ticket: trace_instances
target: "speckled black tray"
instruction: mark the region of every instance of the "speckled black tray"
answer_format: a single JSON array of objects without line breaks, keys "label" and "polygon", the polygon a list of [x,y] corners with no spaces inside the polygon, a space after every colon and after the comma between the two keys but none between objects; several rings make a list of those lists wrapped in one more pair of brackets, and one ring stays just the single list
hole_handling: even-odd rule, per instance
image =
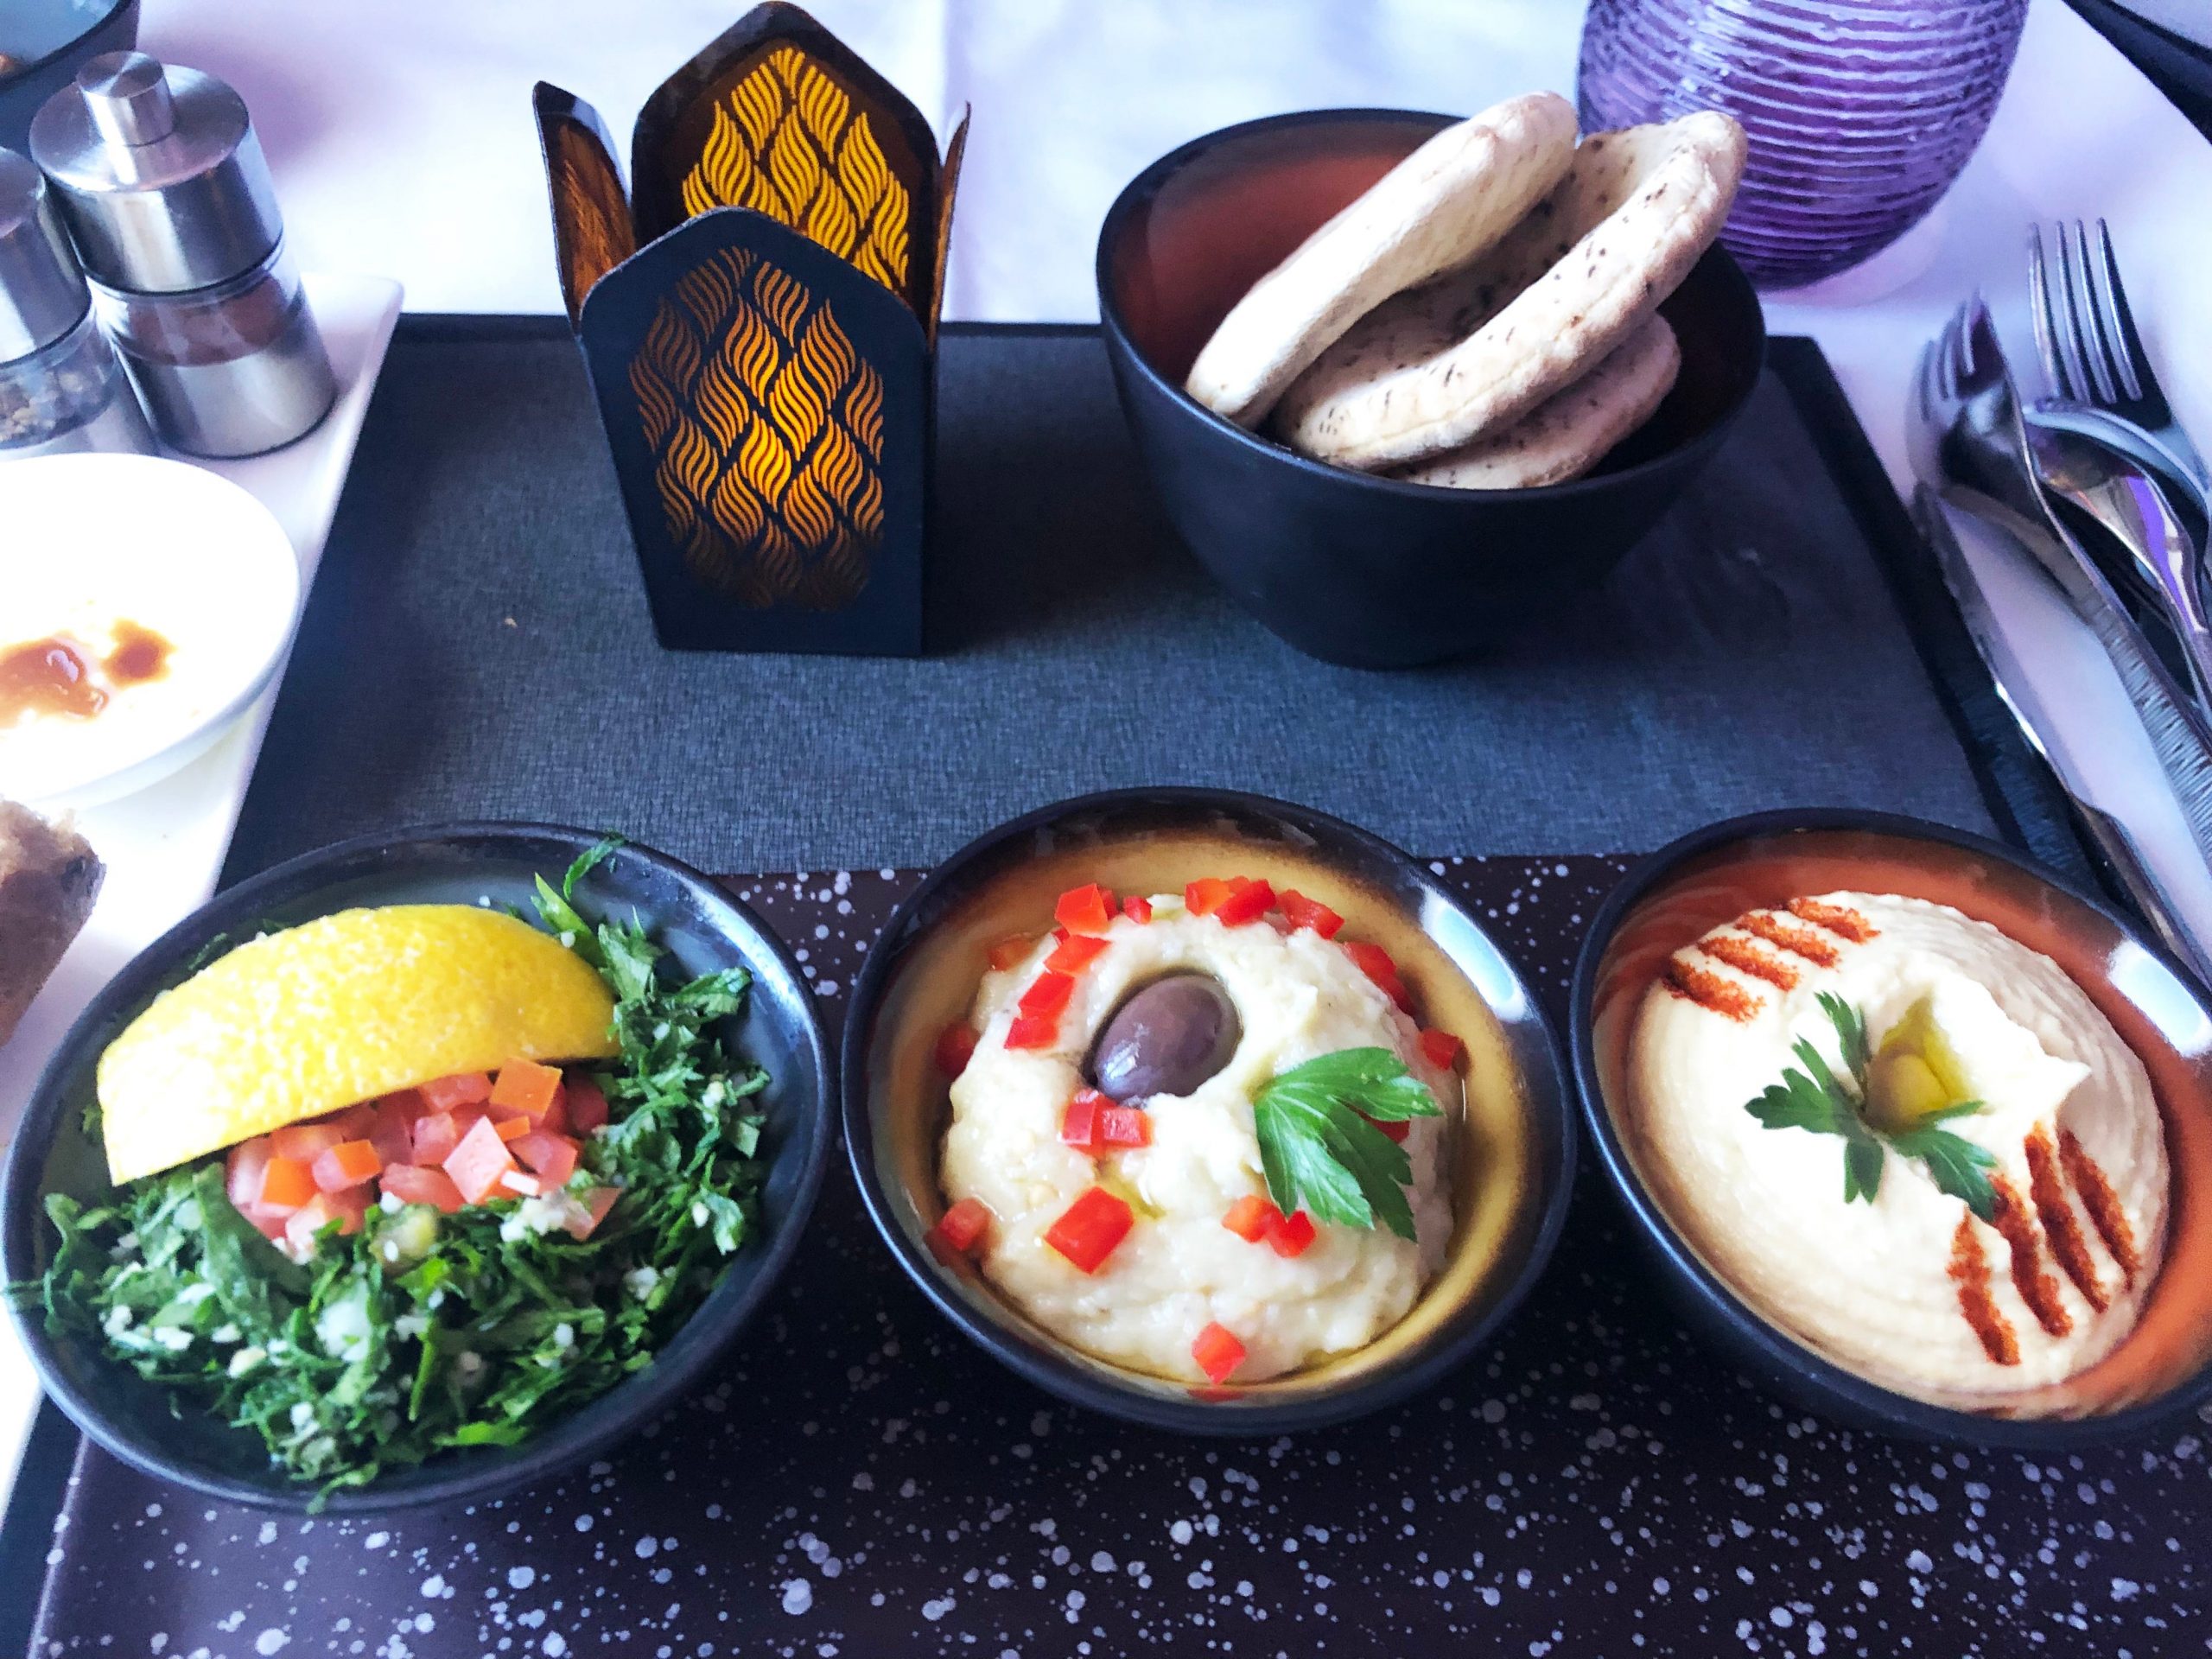
[{"label": "speckled black tray", "polygon": [[[1836,1430],[1784,1407],[1700,1351],[1671,1321],[1597,1177],[1587,1174],[1552,1268],[1495,1347],[1440,1388],[1376,1419],[1300,1437],[1243,1443],[1185,1440],[1134,1429],[1060,1405],[999,1368],[935,1316],[880,1248],[841,1161],[827,1185],[798,1269],[715,1385],[580,1476],[490,1504],[368,1521],[318,1522],[206,1504],[82,1450],[56,1529],[34,1651],[182,1656],[630,1653],[676,1656],[1102,1655],[1823,1655],[2202,1654],[2212,1629],[2212,1463],[2197,1433],[2058,1462],[1939,1452]],[[1446,862],[1560,1015],[1573,942],[1623,860],[1474,858]],[[799,951],[833,1021],[867,944],[915,874],[886,871],[733,881]]]}]

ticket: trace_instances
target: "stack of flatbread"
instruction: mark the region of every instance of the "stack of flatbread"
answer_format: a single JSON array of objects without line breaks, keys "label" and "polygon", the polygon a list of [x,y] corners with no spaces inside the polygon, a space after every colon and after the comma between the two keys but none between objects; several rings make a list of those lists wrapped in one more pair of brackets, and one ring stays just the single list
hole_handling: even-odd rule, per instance
[{"label": "stack of flatbread", "polygon": [[1554,93],[1516,97],[1436,134],[1258,281],[1224,320],[1192,365],[1185,389],[1222,416],[1333,464],[1452,488],[1513,488],[1554,483],[1585,473],[1653,413],[1675,382],[1681,353],[1658,308],[1720,230],[1742,172],[1746,143],[1734,119],[1714,111],[1580,139],[1572,107]]}]

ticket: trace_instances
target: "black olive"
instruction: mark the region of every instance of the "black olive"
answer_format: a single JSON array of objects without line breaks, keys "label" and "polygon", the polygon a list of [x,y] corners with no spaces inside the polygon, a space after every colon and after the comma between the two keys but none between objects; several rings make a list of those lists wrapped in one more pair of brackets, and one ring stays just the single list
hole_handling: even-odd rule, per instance
[{"label": "black olive", "polygon": [[1226,1065],[1241,1041],[1241,1026],[1234,1003],[1216,979],[1203,973],[1185,972],[1154,981],[1128,996],[1104,1024],[1093,1050],[1089,1068],[1093,1086],[1118,1103],[1188,1095]]}]

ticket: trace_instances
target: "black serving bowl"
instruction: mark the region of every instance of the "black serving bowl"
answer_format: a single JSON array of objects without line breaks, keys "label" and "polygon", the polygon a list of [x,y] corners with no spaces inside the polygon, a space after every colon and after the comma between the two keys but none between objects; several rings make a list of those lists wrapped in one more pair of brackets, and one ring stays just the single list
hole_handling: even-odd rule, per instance
[{"label": "black serving bowl", "polygon": [[[1584,1118],[1603,1166],[1673,1298],[1694,1329],[1775,1391],[1842,1424],[1935,1442],[2057,1452],[2145,1435],[2212,1401],[2212,1002],[2156,944],[2099,899],[2001,844],[1944,826],[1858,810],[1824,809],[1764,813],[1719,822],[1678,840],[1641,863],[1600,907],[1580,955],[1573,983],[1570,1042]],[[2022,1395],[1998,1416],[1932,1405],[1879,1386],[1833,1363],[1744,1302],[1675,1227],[1658,1171],[1643,1166],[1624,1084],[1625,1057],[1637,1008],[1668,954],[1746,910],[1838,889],[1895,893],[1948,905],[2051,957],[2081,986],[2146,1065],[2164,1122],[2172,1182],[2166,1258],[2136,1329],[2107,1358],[2066,1382]]]},{"label": "black serving bowl", "polygon": [[0,54],[11,60],[9,67],[0,68],[0,147],[27,153],[29,128],[33,116],[54,92],[71,84],[79,68],[95,55],[132,48],[137,37],[141,0],[7,0],[0,7]]},{"label": "black serving bowl", "polygon": [[[476,1500],[548,1477],[600,1452],[671,1407],[704,1378],[788,1268],[818,1190],[833,1137],[831,1062],[810,994],[789,953],[749,910],[700,873],[662,855],[631,844],[620,849],[580,884],[579,906],[587,915],[635,913],[685,974],[743,965],[754,976],[752,993],[728,1038],[772,1075],[764,1096],[762,1237],[733,1256],[719,1284],[650,1367],[515,1447],[467,1449],[329,1496],[327,1511],[356,1513]],[[68,1033],[41,1077],[18,1128],[0,1189],[0,1261],[10,1282],[38,1278],[49,1260],[53,1235],[42,1204],[48,1192],[93,1201],[110,1190],[104,1151],[82,1122],[101,1052],[156,995],[186,978],[212,941],[295,925],[350,906],[489,901],[528,910],[533,876],[558,877],[598,836],[550,824],[461,823],[342,843],[296,858],[229,889],[153,943],[105,988]],[[173,1412],[166,1395],[78,1338],[49,1334],[37,1310],[16,1308],[17,1327],[48,1392],[86,1435],[134,1467],[213,1497],[270,1508],[307,1510],[316,1491],[270,1466],[257,1438],[195,1412]]]},{"label": "black serving bowl", "polygon": [[[1067,1401],[1145,1426],[1190,1433],[1249,1435],[1321,1427],[1381,1408],[1444,1376],[1475,1352],[1515,1309],[1548,1259],[1563,1224],[1575,1153],[1557,1042],[1529,988],[1473,915],[1422,866],[1367,831],[1306,809],[1224,790],[1156,789],[1096,794],[1041,809],[988,832],[944,861],[893,915],[856,981],[842,1042],[842,1104],[847,1142],[864,1203],[892,1251],[927,1297],[970,1338],[1022,1376]],[[939,1262],[924,1240],[945,1208],[937,1169],[950,1103],[931,1052],[944,1027],[967,1015],[993,943],[1049,926],[1057,893],[1094,880],[1128,893],[1179,891],[1190,879],[1230,873],[1263,877],[1329,904],[1347,918],[1343,937],[1379,942],[1395,959],[1427,1023],[1461,1033],[1468,1044],[1468,1114],[1458,1122],[1453,1170],[1455,1234],[1442,1269],[1403,1321],[1367,1347],[1272,1382],[1201,1390],[1091,1357],[1036,1325],[975,1272]]]},{"label": "black serving bowl", "polygon": [[1711,458],[1759,379],[1766,337],[1758,296],[1725,250],[1714,245],[1661,309],[1680,340],[1682,364],[1676,385],[1655,415],[1586,477],[1533,489],[1468,491],[1405,482],[1317,462],[1213,413],[1182,390],[1190,365],[1222,318],[1261,276],[1451,118],[1406,111],[1334,110],[1281,116],[1228,127],[1195,140],[1150,165],[1125,188],[1104,219],[1096,261],[1102,327],[1122,408],[1167,517],[1198,558],[1233,596],[1290,645],[1325,661],[1361,667],[1405,667],[1462,656],[1503,642],[1515,621],[1603,580]]}]

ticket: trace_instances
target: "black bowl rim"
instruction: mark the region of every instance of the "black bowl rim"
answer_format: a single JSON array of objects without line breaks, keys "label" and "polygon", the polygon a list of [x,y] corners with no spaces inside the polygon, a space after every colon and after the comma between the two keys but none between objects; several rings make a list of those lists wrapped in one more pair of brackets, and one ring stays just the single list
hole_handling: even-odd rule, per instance
[{"label": "black bowl rim", "polygon": [[[1210,1436],[1245,1437],[1323,1427],[1395,1406],[1468,1361],[1516,1312],[1550,1262],[1565,1225],[1579,1158],[1574,1112],[1566,1096],[1571,1085],[1557,1031],[1518,965],[1468,908],[1418,861],[1374,833],[1323,812],[1248,791],[1189,786],[1100,791],[1037,808],[980,835],[937,865],[888,918],[854,984],[842,1036],[840,1083],[847,1153],[867,1211],[887,1246],[927,1300],[968,1338],[1024,1379],[1063,1400],[1146,1427]],[[1060,1342],[1040,1330],[1035,1343],[1022,1343],[972,1310],[952,1290],[925,1248],[905,1235],[875,1173],[868,1077],[868,1032],[899,950],[893,944],[917,912],[957,880],[976,858],[1077,813],[1134,804],[1243,810],[1363,844],[1461,916],[1489,948],[1526,1001],[1530,1028],[1551,1062],[1559,1154],[1558,1179],[1540,1200],[1526,1257],[1495,1300],[1480,1314],[1447,1319],[1422,1348],[1389,1371],[1309,1399],[1222,1409],[1218,1403],[1143,1393],[1065,1357]],[[1529,1087],[1530,1111],[1547,1111],[1539,1086]]]},{"label": "black bowl rim", "polygon": [[1595,1050],[1592,1011],[1599,964],[1625,913],[1692,858],[1737,842],[1806,832],[1867,832],[1948,846],[2008,866],[2085,906],[2164,966],[2210,1022],[2212,1001],[2171,955],[2106,900],[2012,847],[1973,832],[1907,816],[1846,806],[1768,810],[1714,822],[1677,838],[1639,861],[1599,906],[1577,956],[1570,993],[1569,1048],[1584,1122],[1611,1185],[1678,1289],[1755,1353],[1773,1371],[1803,1389],[1806,1396],[1840,1403],[1849,1414],[1903,1435],[1943,1445],[2049,1452],[2070,1451],[2140,1436],[2212,1401],[2212,1363],[2160,1397],[2115,1412],[2076,1418],[2002,1419],[1924,1402],[1875,1383],[1825,1358],[1774,1325],[1742,1300],[1700,1260],[1646,1190],[1625,1150],[1605,1101]]},{"label": "black bowl rim", "polygon": [[[830,1158],[837,1076],[811,992],[789,950],[752,909],[700,870],[652,848],[626,840],[620,854],[658,867],[735,923],[729,933],[750,963],[770,958],[802,995],[803,1039],[822,1082],[822,1096],[798,1112],[793,1132],[802,1161],[787,1224],[766,1240],[756,1272],[715,1316],[719,1328],[710,1332],[699,1322],[726,1287],[719,1285],[648,1368],[525,1442],[507,1458],[458,1459],[446,1476],[381,1492],[376,1484],[334,1491],[318,1507],[325,1515],[360,1515],[480,1500],[556,1475],[621,1440],[674,1405],[705,1374],[782,1281],[815,1205]],[[550,841],[582,851],[603,838],[600,832],[543,822],[467,820],[422,825],[348,839],[292,858],[222,891],[142,949],[96,995],[65,1034],[33,1088],[0,1177],[5,1277],[28,1279],[33,1264],[13,1248],[17,1233],[33,1238],[41,1217],[17,1229],[14,1218],[33,1208],[55,1129],[68,1104],[53,1096],[66,1062],[87,1033],[149,994],[178,962],[226,926],[251,921],[267,902],[310,896],[317,887],[302,881],[323,869],[429,842],[463,840]],[[266,1510],[307,1513],[317,1505],[317,1488],[255,1486],[166,1458],[81,1394],[61,1365],[35,1306],[16,1306],[15,1325],[46,1390],[79,1428],[107,1452],[138,1471],[215,1498]],[[567,1433],[583,1414],[619,1398],[625,1408],[587,1434]]]},{"label": "black bowl rim", "polygon": [[113,0],[96,20],[67,41],[36,59],[20,63],[0,76],[0,90],[4,90],[11,83],[25,79],[60,61],[81,47],[94,35],[109,25],[120,11],[139,3],[139,0]]},{"label": "black bowl rim", "polygon": [[1719,446],[1755,394],[1762,379],[1769,336],[1756,289],[1725,246],[1715,239],[1700,258],[1717,257],[1753,296],[1752,311],[1758,322],[1751,368],[1742,391],[1701,430],[1681,443],[1617,472],[1588,474],[1550,485],[1471,491],[1422,483],[1340,467],[1303,454],[1228,419],[1192,397],[1181,384],[1169,381],[1128,334],[1109,279],[1109,263],[1140,204],[1153,198],[1169,178],[1207,151],[1230,139],[1274,130],[1362,120],[1394,122],[1439,130],[1465,118],[1401,108],[1344,105],[1277,114],[1218,128],[1193,138],[1151,162],[1122,188],[1102,222],[1093,264],[1102,333],[1153,388],[1164,392],[1247,450],[1321,479],[1351,481],[1402,499],[1500,504],[1567,498],[1612,489]]}]

